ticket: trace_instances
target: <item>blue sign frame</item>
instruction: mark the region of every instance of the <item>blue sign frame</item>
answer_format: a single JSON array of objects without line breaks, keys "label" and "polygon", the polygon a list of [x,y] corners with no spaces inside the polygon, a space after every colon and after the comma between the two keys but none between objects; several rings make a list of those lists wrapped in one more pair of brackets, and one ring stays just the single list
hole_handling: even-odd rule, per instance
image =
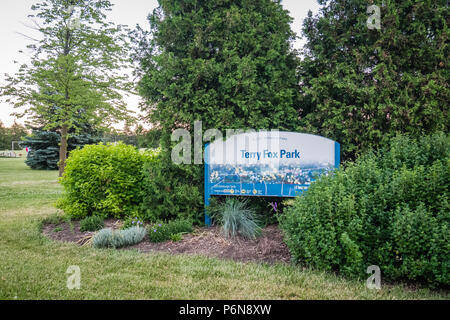
[{"label": "blue sign frame", "polygon": [[[212,195],[243,196],[278,197],[294,197],[299,195],[308,188],[311,182],[314,181],[318,174],[323,174],[323,168],[310,168],[300,167],[294,164],[289,165],[287,171],[298,170],[303,172],[303,180],[297,180],[286,181],[282,174],[279,174],[279,180],[274,182],[256,181],[252,181],[233,174],[224,176],[220,179],[216,181],[211,181],[211,170],[215,166],[210,164],[210,144],[205,144],[204,157],[205,162],[204,173],[204,187],[205,223],[207,226],[211,226],[211,219],[206,212],[206,208],[210,203],[210,199]],[[339,168],[340,162],[340,143],[333,141],[329,141],[334,143],[334,168]],[[316,138],[328,139],[321,137],[305,134],[305,136],[312,136]],[[253,167],[258,167],[258,165],[253,165]],[[297,133],[288,133],[292,135]]]}]

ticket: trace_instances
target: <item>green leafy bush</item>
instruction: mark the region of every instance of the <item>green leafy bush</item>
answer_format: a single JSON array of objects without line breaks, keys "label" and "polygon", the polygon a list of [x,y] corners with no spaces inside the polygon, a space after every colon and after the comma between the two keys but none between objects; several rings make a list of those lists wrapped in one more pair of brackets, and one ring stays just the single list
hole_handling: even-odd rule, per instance
[{"label": "green leafy bush", "polygon": [[260,233],[261,229],[259,226],[259,222],[254,210],[248,207],[248,200],[240,200],[234,197],[228,197],[222,202],[211,205],[209,212],[214,221],[220,225],[225,235],[233,237],[240,235],[246,238],[255,238]]},{"label": "green leafy bush", "polygon": [[104,220],[102,217],[96,216],[90,216],[85,218],[80,221],[80,230],[81,232],[92,231],[96,231],[102,229],[104,226]]},{"label": "green leafy bush", "polygon": [[132,245],[136,244],[140,242],[144,239],[146,232],[145,228],[139,227],[133,227],[123,230],[119,230],[115,231],[109,228],[103,229],[94,235],[92,242],[93,247],[98,248],[118,248]]},{"label": "green leafy bush", "polygon": [[148,234],[150,242],[161,242],[174,239],[174,237],[177,238],[175,235],[180,234],[193,232],[193,228],[192,221],[187,219],[176,219],[178,220],[173,220],[166,223],[160,222],[162,223],[156,223],[148,227]]},{"label": "green leafy bush", "polygon": [[143,198],[143,177],[142,170],[144,162],[153,158],[154,154],[149,152],[143,153],[139,152],[135,147],[120,143],[116,145],[108,144],[89,145],[71,152],[66,164],[65,171],[61,181],[66,191],[58,206],[72,217],[81,218],[95,214],[105,218],[110,216],[118,218],[135,215],[138,210]]},{"label": "green leafy bush", "polygon": [[148,236],[150,241],[153,242],[157,243],[158,242],[162,242],[166,241],[170,239],[171,234],[166,224],[162,223],[158,223],[148,227]]},{"label": "green leafy bush", "polygon": [[393,139],[390,145],[379,152],[371,152],[361,157],[354,163],[349,163],[345,169],[336,171],[333,175],[322,177],[310,186],[306,194],[297,198],[294,203],[286,208],[280,222],[285,234],[287,244],[295,260],[306,263],[322,270],[335,271],[354,277],[367,277],[366,268],[371,265],[378,265],[385,279],[424,282],[433,286],[450,285],[450,217],[449,194],[450,170],[450,136],[443,134],[422,137],[418,142],[402,135]]}]

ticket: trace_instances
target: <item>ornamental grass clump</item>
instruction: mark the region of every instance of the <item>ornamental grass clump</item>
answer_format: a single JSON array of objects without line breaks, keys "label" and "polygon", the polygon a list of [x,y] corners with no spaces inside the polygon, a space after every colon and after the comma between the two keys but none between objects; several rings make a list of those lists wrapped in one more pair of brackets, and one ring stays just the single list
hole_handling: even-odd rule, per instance
[{"label": "ornamental grass clump", "polygon": [[248,207],[248,200],[241,201],[238,199],[229,197],[223,202],[217,204],[210,209],[210,213],[215,223],[220,225],[224,234],[229,237],[235,237],[239,235],[245,238],[255,238],[261,233],[261,228],[259,225],[259,221],[254,210]]},{"label": "ornamental grass clump", "polygon": [[123,230],[118,230],[116,231],[109,228],[103,229],[94,235],[92,242],[93,247],[98,248],[119,248],[128,246],[136,244],[140,242],[144,239],[146,233],[145,228],[139,227],[133,227]]}]

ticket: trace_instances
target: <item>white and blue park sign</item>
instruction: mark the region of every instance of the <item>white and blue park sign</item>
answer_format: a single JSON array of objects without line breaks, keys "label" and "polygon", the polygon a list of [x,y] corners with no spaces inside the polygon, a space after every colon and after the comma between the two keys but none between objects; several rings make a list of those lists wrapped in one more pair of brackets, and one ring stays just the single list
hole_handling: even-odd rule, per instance
[{"label": "white and blue park sign", "polygon": [[[210,195],[218,195],[284,197],[294,197],[300,194],[321,174],[326,174],[339,166],[340,162],[340,144],[324,137],[308,134],[291,132],[269,131],[261,131],[238,134],[224,140],[220,139],[206,146],[205,151],[205,206],[209,205]],[[210,224],[209,216],[206,216],[206,224]]]}]

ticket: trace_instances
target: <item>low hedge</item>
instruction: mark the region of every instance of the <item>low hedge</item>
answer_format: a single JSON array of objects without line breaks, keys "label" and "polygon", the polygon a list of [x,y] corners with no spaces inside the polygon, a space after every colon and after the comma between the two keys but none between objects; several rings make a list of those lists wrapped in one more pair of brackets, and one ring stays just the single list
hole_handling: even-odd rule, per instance
[{"label": "low hedge", "polygon": [[370,152],[331,175],[322,177],[312,185],[303,196],[298,197],[292,205],[286,208],[285,213],[280,220],[287,244],[295,260],[322,270],[335,271],[353,277],[367,278],[366,270],[369,265],[378,265],[381,269],[383,279],[415,281],[427,283],[431,286],[450,286],[450,217],[449,194],[450,168],[450,135],[440,133],[425,137],[417,141],[404,136],[400,136],[392,140],[391,145],[378,152]]}]

